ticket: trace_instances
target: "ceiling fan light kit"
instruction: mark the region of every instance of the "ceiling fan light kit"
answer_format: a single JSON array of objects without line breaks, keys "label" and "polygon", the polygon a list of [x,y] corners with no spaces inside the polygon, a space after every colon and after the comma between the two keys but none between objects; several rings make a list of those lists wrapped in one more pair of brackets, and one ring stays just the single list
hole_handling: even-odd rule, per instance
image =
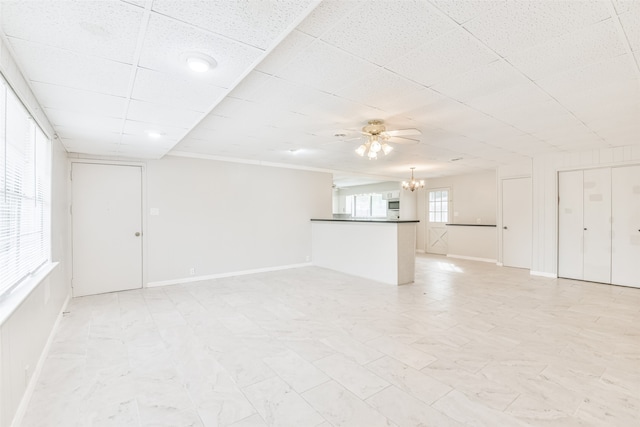
[{"label": "ceiling fan light kit", "polygon": [[420,142],[416,140],[403,137],[406,135],[419,135],[422,133],[417,129],[408,129],[387,131],[383,121],[376,119],[369,120],[367,125],[363,127],[361,133],[367,136],[367,141],[358,147],[355,151],[359,156],[364,157],[366,155],[369,160],[373,160],[377,159],[380,152],[387,156],[394,148],[386,142],[392,138],[397,142]]},{"label": "ceiling fan light kit", "polygon": [[402,188],[406,190],[414,191],[418,189],[424,188],[425,184],[424,180],[415,180],[414,175],[414,171],[415,167],[411,167],[411,177],[410,181],[403,181],[402,184]]}]

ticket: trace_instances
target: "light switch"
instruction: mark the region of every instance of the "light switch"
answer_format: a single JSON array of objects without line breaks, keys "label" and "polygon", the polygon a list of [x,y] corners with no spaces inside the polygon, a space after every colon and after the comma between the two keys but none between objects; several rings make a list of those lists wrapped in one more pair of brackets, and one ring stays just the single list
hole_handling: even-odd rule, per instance
[{"label": "light switch", "polygon": [[153,216],[159,216],[159,208],[150,208],[150,215]]}]

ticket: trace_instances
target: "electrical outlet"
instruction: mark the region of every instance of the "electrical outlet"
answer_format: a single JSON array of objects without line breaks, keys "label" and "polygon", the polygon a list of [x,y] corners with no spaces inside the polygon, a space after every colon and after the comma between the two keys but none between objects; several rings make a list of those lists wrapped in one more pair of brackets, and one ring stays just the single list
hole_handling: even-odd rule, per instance
[{"label": "electrical outlet", "polygon": [[195,268],[193,267],[189,269],[189,274],[191,275],[195,275]]}]

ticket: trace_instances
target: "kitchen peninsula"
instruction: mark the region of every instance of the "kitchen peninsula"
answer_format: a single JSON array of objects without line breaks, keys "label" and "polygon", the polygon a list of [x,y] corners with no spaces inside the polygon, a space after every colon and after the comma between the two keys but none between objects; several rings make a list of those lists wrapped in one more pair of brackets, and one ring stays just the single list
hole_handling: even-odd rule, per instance
[{"label": "kitchen peninsula", "polygon": [[416,224],[419,220],[369,220],[347,219],[312,219],[312,260],[315,265],[393,285],[413,283],[415,276]]}]

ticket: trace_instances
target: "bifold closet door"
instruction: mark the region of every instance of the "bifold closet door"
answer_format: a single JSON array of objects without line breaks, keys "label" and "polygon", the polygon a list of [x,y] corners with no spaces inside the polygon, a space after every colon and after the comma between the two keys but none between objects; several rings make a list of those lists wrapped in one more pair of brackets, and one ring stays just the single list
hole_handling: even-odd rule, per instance
[{"label": "bifold closet door", "polygon": [[612,283],[627,286],[640,287],[640,166],[612,168],[612,211],[613,215],[612,228]]},{"label": "bifold closet door", "polygon": [[559,277],[583,280],[583,171],[559,172],[559,203],[558,220],[559,224],[558,249],[558,273]]},{"label": "bifold closet door", "polygon": [[611,168],[606,168],[585,170],[584,175],[583,250],[583,280],[605,283],[611,283]]}]

